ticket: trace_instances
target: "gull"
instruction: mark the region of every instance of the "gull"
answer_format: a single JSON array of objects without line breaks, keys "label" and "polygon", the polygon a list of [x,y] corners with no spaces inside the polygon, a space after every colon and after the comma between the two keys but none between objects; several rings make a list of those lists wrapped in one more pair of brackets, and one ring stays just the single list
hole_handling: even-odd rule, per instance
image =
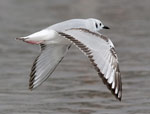
[{"label": "gull", "polygon": [[27,43],[40,45],[41,49],[41,52],[36,58],[31,69],[30,77],[29,82],[29,89],[33,89],[37,87],[43,83],[54,71],[58,65],[62,60],[71,46],[72,45],[74,45],[89,58],[89,60],[94,67],[100,77],[104,83],[111,92],[117,99],[121,101],[122,95],[122,89],[121,74],[119,69],[119,65],[118,58],[116,53],[115,48],[111,40],[98,32],[102,29],[109,29],[109,27],[105,26],[104,25],[100,20],[92,18],[87,18],[89,19],[73,19],[58,23],[51,26],[38,32],[32,34],[25,37],[20,37],[15,39],[20,40],[21,40]]}]

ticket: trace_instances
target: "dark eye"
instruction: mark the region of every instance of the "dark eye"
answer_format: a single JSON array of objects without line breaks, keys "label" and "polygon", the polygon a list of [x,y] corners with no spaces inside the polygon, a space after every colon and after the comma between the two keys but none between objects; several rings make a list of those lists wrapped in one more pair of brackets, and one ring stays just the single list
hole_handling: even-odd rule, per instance
[{"label": "dark eye", "polygon": [[98,28],[98,24],[96,22],[95,24],[96,28]]},{"label": "dark eye", "polygon": [[99,25],[101,26],[101,22]]}]

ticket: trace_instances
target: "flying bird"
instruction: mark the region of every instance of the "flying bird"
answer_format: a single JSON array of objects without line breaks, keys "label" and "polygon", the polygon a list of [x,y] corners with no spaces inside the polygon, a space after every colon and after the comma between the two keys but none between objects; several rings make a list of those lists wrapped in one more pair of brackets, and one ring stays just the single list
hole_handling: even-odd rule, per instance
[{"label": "flying bird", "polygon": [[17,40],[21,40],[27,43],[40,45],[41,47],[41,52],[36,58],[31,69],[29,84],[29,89],[33,89],[37,87],[43,83],[54,71],[58,65],[60,63],[71,46],[71,45],[75,45],[82,52],[88,57],[91,63],[94,67],[98,74],[102,79],[104,83],[107,87],[117,99],[121,100],[122,94],[122,89],[121,74],[120,74],[118,58],[116,53],[115,48],[111,40],[98,32],[102,29],[109,29],[109,27],[105,26],[104,25],[100,20],[92,18],[88,18],[90,19],[73,19],[58,23],[51,26],[38,32],[32,34],[25,37],[16,38]]}]

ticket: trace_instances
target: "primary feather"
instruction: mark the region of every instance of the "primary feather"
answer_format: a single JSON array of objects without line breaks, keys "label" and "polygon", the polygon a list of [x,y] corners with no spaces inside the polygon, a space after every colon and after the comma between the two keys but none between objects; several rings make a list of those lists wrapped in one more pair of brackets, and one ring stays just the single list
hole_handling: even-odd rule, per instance
[{"label": "primary feather", "polygon": [[91,62],[94,66],[99,75],[102,79],[103,81],[115,96],[120,100],[121,100],[122,92],[121,76],[119,68],[118,59],[118,58],[115,51],[114,46],[111,41],[111,40],[104,36],[100,34],[93,32],[90,31],[86,29],[80,28],[71,28],[73,29],[69,29],[64,32],[59,32],[59,34],[63,36],[72,42],[86,55],[87,55]]}]

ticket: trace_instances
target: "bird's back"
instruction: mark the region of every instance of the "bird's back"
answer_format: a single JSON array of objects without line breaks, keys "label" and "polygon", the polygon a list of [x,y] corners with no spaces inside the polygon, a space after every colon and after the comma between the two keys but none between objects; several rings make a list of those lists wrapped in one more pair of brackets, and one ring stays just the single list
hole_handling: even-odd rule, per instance
[{"label": "bird's back", "polygon": [[73,19],[65,21],[64,21],[53,25],[47,28],[47,29],[51,29],[61,32],[67,29],[76,28],[86,28],[86,24],[84,19]]}]

